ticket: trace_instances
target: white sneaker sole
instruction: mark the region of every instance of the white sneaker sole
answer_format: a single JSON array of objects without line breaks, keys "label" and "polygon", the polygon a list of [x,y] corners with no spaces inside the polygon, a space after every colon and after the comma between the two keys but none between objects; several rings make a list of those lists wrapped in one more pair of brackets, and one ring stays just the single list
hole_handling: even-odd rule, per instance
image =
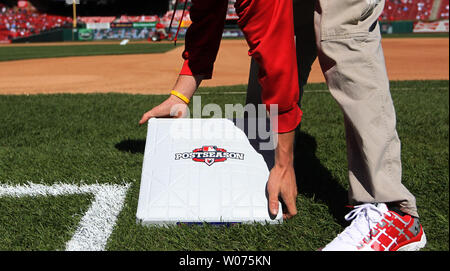
[{"label": "white sneaker sole", "polygon": [[426,238],[425,232],[423,232],[422,236],[420,240],[420,241],[408,244],[409,245],[402,246],[402,247],[397,250],[399,251],[418,251],[423,248],[425,247],[427,241]]}]

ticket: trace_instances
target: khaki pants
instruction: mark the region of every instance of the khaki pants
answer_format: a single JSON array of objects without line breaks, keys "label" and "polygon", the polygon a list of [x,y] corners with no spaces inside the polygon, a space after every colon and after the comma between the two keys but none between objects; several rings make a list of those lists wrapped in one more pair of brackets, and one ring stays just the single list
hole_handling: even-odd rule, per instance
[{"label": "khaki pants", "polygon": [[349,195],[350,201],[354,203],[371,202],[398,203],[402,211],[418,217],[415,198],[402,184],[401,153],[400,141],[396,129],[396,116],[389,88],[389,84],[381,42],[381,35],[377,20],[384,8],[384,0],[317,0],[315,10],[314,22],[319,61],[329,89],[332,95],[340,106],[344,114],[346,134],[350,186]]},{"label": "khaki pants", "polygon": [[[302,89],[308,77],[311,65],[316,56],[316,50],[329,90],[343,111],[346,131],[348,165],[350,186],[348,199],[354,204],[372,202],[394,203],[399,205],[402,211],[414,216],[418,216],[415,198],[402,184],[401,153],[400,141],[396,129],[396,116],[390,92],[383,51],[381,45],[381,36],[377,20],[384,7],[384,0],[293,0],[298,64],[299,68],[300,98],[302,97]],[[260,88],[256,79],[258,68],[252,60],[247,97],[247,103],[260,103]],[[316,49],[314,45],[314,24]]]}]

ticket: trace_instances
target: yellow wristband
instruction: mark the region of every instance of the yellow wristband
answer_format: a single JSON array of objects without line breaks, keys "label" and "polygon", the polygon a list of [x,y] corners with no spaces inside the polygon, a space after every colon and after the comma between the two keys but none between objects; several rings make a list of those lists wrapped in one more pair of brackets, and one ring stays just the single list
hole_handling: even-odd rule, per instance
[{"label": "yellow wristband", "polygon": [[171,95],[173,95],[179,98],[185,102],[187,104],[189,104],[190,100],[185,96],[179,92],[174,90],[172,90],[171,93]]}]

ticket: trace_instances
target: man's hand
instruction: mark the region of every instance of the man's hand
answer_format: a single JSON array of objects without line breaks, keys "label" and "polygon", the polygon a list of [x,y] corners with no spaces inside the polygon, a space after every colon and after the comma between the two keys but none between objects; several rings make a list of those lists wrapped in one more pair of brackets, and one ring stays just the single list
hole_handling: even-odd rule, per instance
[{"label": "man's hand", "polygon": [[151,118],[178,118],[182,117],[186,114],[188,106],[180,99],[172,95],[160,104],[144,114],[139,122],[139,126],[145,123]]},{"label": "man's hand", "polygon": [[272,169],[270,173],[269,180],[267,184],[267,188],[269,196],[269,208],[272,215],[276,216],[279,211],[279,197],[285,205],[286,209],[287,210],[283,210],[283,219],[287,219],[291,218],[297,214],[296,201],[297,193],[297,188],[295,175],[294,168],[291,166],[284,167],[275,165]]},{"label": "man's hand", "polygon": [[[186,103],[179,98],[172,95],[162,103],[144,114],[138,124],[141,125],[148,121],[151,118],[179,118],[184,116],[187,112],[187,107]],[[178,78],[174,88],[175,89],[190,99],[193,95],[199,86],[203,79],[203,76],[196,76],[180,75]]]},{"label": "man's hand", "polygon": [[293,131],[288,133],[278,134],[278,143],[275,152],[275,164],[271,171],[267,185],[267,189],[269,200],[269,207],[270,213],[274,216],[278,215],[279,207],[279,199],[281,198],[286,208],[283,212],[283,218],[287,219],[291,218],[297,214],[296,201],[298,192],[297,189],[295,173],[293,165],[293,146],[295,131]]}]

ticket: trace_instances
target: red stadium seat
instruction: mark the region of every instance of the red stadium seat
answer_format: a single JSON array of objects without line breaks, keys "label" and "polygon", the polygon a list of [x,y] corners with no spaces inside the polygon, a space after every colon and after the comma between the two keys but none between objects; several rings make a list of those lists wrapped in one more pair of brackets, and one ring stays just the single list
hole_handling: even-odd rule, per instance
[{"label": "red stadium seat", "polygon": [[449,19],[449,0],[441,0],[441,4],[438,13],[438,19]]},{"label": "red stadium seat", "polygon": [[23,8],[16,7],[10,8],[4,5],[0,5],[0,40],[4,40],[19,37],[24,37],[54,28],[61,27],[72,22],[72,18],[68,17],[59,16],[43,14],[37,12],[27,5]]},{"label": "red stadium seat", "polygon": [[381,20],[393,21],[410,20],[414,21],[425,20],[430,20],[431,10],[433,6],[434,0],[386,0],[386,4],[383,13],[380,17]]},{"label": "red stadium seat", "polygon": [[[72,24],[72,18],[68,17],[45,14],[35,11],[29,4],[27,8],[22,8],[16,7],[10,8],[3,4],[0,4],[0,41],[10,39],[14,37],[23,37],[49,30],[55,28],[62,27],[65,25]],[[422,21],[430,20],[431,12],[433,6],[434,0],[386,0],[385,8],[379,19],[383,21],[397,21],[401,20]],[[151,22],[158,21],[159,17],[155,15],[129,16],[123,15],[117,18],[114,16],[101,16],[79,17],[78,20],[85,23],[101,23],[124,22]],[[449,0],[441,0],[441,4],[437,15],[437,19],[449,19]],[[236,0],[230,0],[228,5],[227,20],[237,20],[238,17],[234,8],[234,4]],[[162,23],[168,25],[174,11],[168,11],[161,19]],[[175,14],[175,20],[174,25],[177,25],[182,15],[182,10],[177,10]],[[190,20],[189,10],[187,10],[184,16],[184,20]],[[179,2],[184,4],[184,1]]]}]

